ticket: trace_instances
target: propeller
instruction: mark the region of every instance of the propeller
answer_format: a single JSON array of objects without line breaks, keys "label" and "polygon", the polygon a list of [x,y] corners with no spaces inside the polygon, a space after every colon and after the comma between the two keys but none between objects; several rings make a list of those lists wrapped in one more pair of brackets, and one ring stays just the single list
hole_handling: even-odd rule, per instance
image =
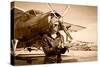
[{"label": "propeller", "polygon": [[55,17],[57,17],[55,13],[56,13],[55,9],[54,11],[50,3],[48,3],[48,6],[51,12],[52,13],[53,13]]},{"label": "propeller", "polygon": [[68,12],[70,8],[70,5],[66,6],[66,7],[62,15],[63,18]]},{"label": "propeller", "polygon": [[[70,5],[66,5],[66,6],[60,18],[58,19],[62,22],[60,22],[62,25],[63,21],[63,17],[66,15],[64,14],[67,14],[70,8]],[[58,13],[54,10],[53,9],[50,3],[48,3],[48,6],[50,10],[51,10],[55,17],[57,17],[56,13]],[[70,35],[68,31],[67,33],[65,28],[64,30],[65,32],[70,39],[73,39]],[[67,31],[71,26],[70,24],[67,28]]]},{"label": "propeller", "polygon": [[[66,6],[63,12],[61,17],[63,18],[68,12],[70,8],[70,5],[66,5]],[[55,13],[57,13],[55,9],[54,11],[50,3],[48,3],[48,6],[51,12],[57,17]]]}]

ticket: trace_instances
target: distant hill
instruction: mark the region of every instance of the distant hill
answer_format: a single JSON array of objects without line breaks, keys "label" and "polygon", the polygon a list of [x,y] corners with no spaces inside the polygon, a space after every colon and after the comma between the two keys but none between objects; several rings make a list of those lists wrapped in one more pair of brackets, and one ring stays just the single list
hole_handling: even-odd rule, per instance
[{"label": "distant hill", "polygon": [[97,50],[97,46],[96,43],[92,42],[79,41],[78,41],[74,43],[72,43],[72,47],[69,49],[74,50],[84,50],[82,51],[86,50],[85,51],[89,50],[89,51],[93,50],[96,51]]}]

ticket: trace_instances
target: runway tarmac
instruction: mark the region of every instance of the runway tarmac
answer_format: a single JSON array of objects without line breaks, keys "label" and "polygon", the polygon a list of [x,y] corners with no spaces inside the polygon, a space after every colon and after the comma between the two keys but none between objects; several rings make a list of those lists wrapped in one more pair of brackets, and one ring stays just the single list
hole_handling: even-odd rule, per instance
[{"label": "runway tarmac", "polygon": [[[61,59],[60,63],[66,63],[79,62],[83,62],[92,61],[96,61],[97,59],[97,51],[76,51],[70,50],[69,54],[68,52],[67,52],[61,56],[62,61]],[[44,55],[45,54],[40,54],[40,57],[39,55],[37,56],[32,57],[31,55],[31,58],[25,57],[27,58],[23,57],[25,58],[18,58],[15,60],[15,64],[18,65],[26,65],[33,64],[31,65],[36,64],[52,64],[48,62],[51,62],[53,60],[47,59],[46,58]],[[53,56],[52,59],[54,58]],[[29,60],[26,60],[27,59]],[[46,60],[47,60],[47,61],[46,62]],[[55,61],[55,63],[56,63],[56,62]]]}]

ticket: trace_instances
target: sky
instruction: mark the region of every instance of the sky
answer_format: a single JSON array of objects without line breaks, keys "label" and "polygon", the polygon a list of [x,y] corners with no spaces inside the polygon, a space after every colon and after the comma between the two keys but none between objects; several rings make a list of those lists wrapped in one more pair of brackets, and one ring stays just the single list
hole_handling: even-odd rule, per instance
[{"label": "sky", "polygon": [[[80,30],[77,32],[75,32],[71,33],[72,36],[74,40],[78,40],[92,42],[96,42],[97,40],[97,7],[95,6],[78,5],[65,4],[50,4],[52,8],[53,9],[55,10],[62,15],[63,14],[66,7],[68,7],[68,5],[70,6],[70,7],[67,12],[67,14],[66,12],[63,19],[64,21],[65,22],[73,24],[78,25],[85,27],[86,27],[86,29]],[[50,11],[50,8],[49,8],[47,3],[40,3],[26,2],[15,2],[15,7],[22,9],[24,11],[26,11],[32,9],[39,10],[45,13],[46,12]]]}]

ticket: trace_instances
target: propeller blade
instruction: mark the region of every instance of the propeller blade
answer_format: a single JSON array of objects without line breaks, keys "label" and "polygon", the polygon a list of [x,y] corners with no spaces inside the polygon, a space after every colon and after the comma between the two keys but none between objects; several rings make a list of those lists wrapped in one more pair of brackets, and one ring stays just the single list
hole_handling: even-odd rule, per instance
[{"label": "propeller blade", "polygon": [[70,5],[66,6],[66,7],[62,15],[63,18],[65,15],[69,10],[70,9]]},{"label": "propeller blade", "polygon": [[53,8],[51,6],[49,2],[48,4],[48,8],[49,6],[50,11],[54,12]]},{"label": "propeller blade", "polygon": [[51,12],[52,13],[53,13],[56,18],[57,16],[55,14],[56,11],[54,10],[53,9],[51,5],[50,4],[49,2],[48,5],[48,6]]}]

